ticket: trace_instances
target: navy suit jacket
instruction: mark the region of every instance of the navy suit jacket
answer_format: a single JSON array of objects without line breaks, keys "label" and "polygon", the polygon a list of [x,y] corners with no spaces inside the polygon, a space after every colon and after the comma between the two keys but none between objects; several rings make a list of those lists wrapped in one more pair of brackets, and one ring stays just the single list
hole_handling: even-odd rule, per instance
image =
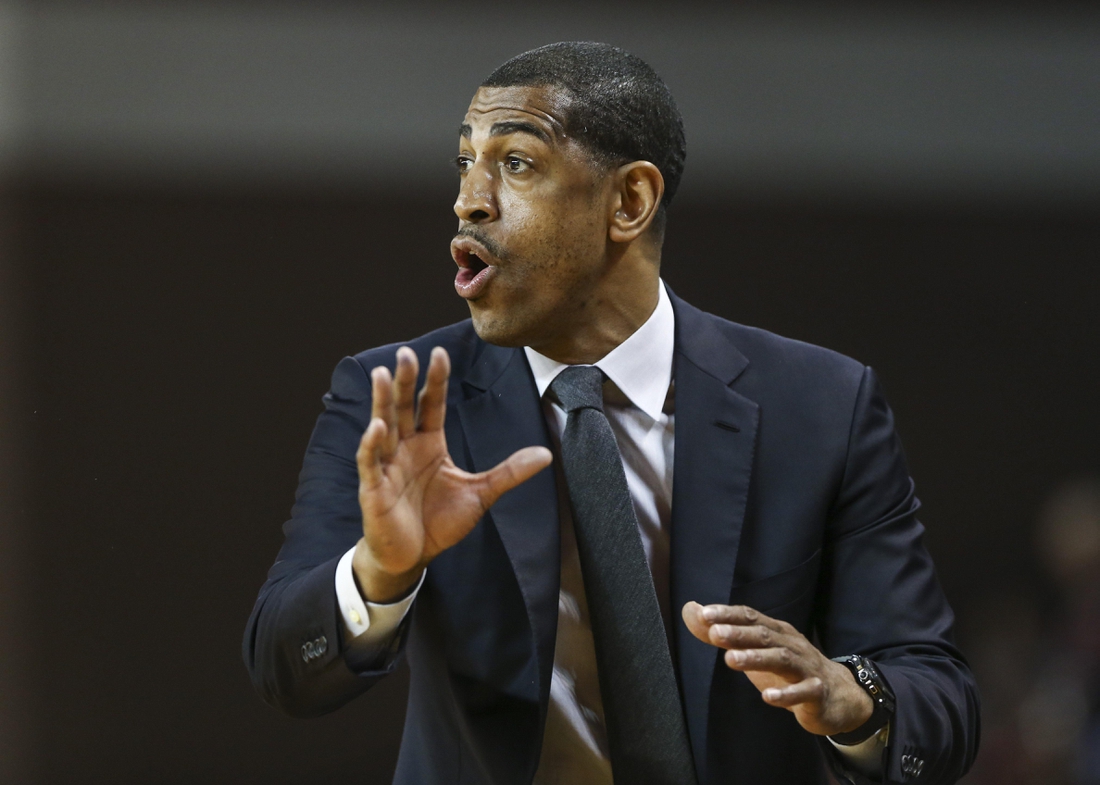
[{"label": "navy suit jacket", "polygon": [[[979,713],[976,683],[952,640],[953,616],[936,579],[916,515],[918,504],[887,404],[871,369],[836,353],[707,315],[673,296],[676,321],[674,368],[676,411],[670,581],[673,610],[688,602],[745,604],[795,625],[830,657],[859,652],[875,661],[897,696],[886,767],[888,782],[952,783],[968,769],[977,749]],[[436,558],[392,648],[379,662],[360,662],[346,644],[334,590],[335,564],[362,535],[355,453],[371,414],[369,370],[377,365],[393,366],[395,345],[346,358],[338,365],[306,455],[285,541],[245,630],[244,657],[256,687],[265,700],[296,716],[333,711],[391,671],[402,652],[412,669],[409,703],[395,783],[530,783],[537,765],[551,682],[560,573],[558,497],[553,470],[546,470],[502,497],[463,541]],[[825,782],[824,756],[837,772],[855,781],[822,740],[801,729],[788,711],[767,706],[744,675],[725,668],[719,650],[696,640],[679,621],[673,649],[700,784],[791,785]],[[536,388],[522,350],[488,345],[466,320],[410,342],[424,370],[432,346],[445,346],[453,362],[445,431],[453,461],[470,472],[487,469],[523,446],[551,444]]]}]

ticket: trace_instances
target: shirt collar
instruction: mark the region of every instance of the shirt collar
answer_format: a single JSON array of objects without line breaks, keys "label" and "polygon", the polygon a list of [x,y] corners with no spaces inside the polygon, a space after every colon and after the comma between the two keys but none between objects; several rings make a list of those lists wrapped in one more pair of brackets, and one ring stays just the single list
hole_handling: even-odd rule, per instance
[{"label": "shirt collar", "polygon": [[[662,281],[660,282],[658,305],[645,323],[604,357],[595,363],[632,403],[654,420],[658,420],[662,412],[671,381],[674,349],[675,321],[673,308]],[[524,347],[541,398],[558,374],[568,366],[551,359],[528,347]]]}]

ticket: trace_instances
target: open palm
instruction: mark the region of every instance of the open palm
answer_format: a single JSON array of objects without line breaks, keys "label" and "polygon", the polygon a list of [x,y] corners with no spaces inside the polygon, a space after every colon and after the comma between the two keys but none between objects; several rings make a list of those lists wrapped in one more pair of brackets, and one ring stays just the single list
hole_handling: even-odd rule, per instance
[{"label": "open palm", "polygon": [[472,474],[455,466],[448,451],[443,428],[446,411],[446,393],[450,367],[447,352],[439,346],[432,350],[425,384],[417,399],[414,388],[418,372],[417,356],[409,347],[398,349],[396,370],[392,377],[384,366],[372,370],[372,418],[358,448],[359,499],[363,520],[363,537],[359,544],[353,564],[363,592],[373,601],[386,602],[406,591],[435,556],[460,541],[502,494],[526,480],[551,463],[551,453],[541,446],[522,449],[488,471]]}]

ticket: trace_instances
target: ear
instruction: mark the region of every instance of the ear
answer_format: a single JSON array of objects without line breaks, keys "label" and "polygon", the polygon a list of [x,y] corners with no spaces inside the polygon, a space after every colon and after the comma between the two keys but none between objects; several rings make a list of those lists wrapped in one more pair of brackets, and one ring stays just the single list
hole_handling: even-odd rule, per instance
[{"label": "ear", "polygon": [[612,213],[609,224],[609,239],[618,243],[625,243],[634,240],[646,231],[655,217],[664,192],[663,176],[655,165],[646,161],[636,161],[619,167],[614,178],[616,189],[612,203]]}]

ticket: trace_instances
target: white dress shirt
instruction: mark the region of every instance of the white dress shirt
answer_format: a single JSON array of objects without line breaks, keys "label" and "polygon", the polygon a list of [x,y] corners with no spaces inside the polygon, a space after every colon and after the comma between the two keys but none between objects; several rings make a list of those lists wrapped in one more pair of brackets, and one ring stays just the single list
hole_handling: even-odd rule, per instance
[{"label": "white dress shirt", "polygon": [[[666,629],[670,630],[680,614],[669,607],[669,527],[671,515],[674,445],[674,386],[672,377],[676,318],[664,286],[660,286],[656,309],[643,325],[596,364],[605,375],[605,411],[618,445],[641,536]],[[535,780],[536,785],[612,785],[590,630],[567,495],[560,498],[562,533],[562,578],[559,599],[559,621],[547,724],[542,757]],[[343,556],[336,570],[336,591],[351,646],[384,649],[415,599],[419,585],[405,598],[394,604],[365,603],[354,579],[351,563],[354,547]],[[855,767],[871,775],[880,772],[884,732],[859,745],[837,747]],[[525,346],[525,353],[541,397],[566,366]],[[557,403],[543,397],[543,407],[557,454],[567,415]],[[559,474],[559,490],[565,488]]]}]

